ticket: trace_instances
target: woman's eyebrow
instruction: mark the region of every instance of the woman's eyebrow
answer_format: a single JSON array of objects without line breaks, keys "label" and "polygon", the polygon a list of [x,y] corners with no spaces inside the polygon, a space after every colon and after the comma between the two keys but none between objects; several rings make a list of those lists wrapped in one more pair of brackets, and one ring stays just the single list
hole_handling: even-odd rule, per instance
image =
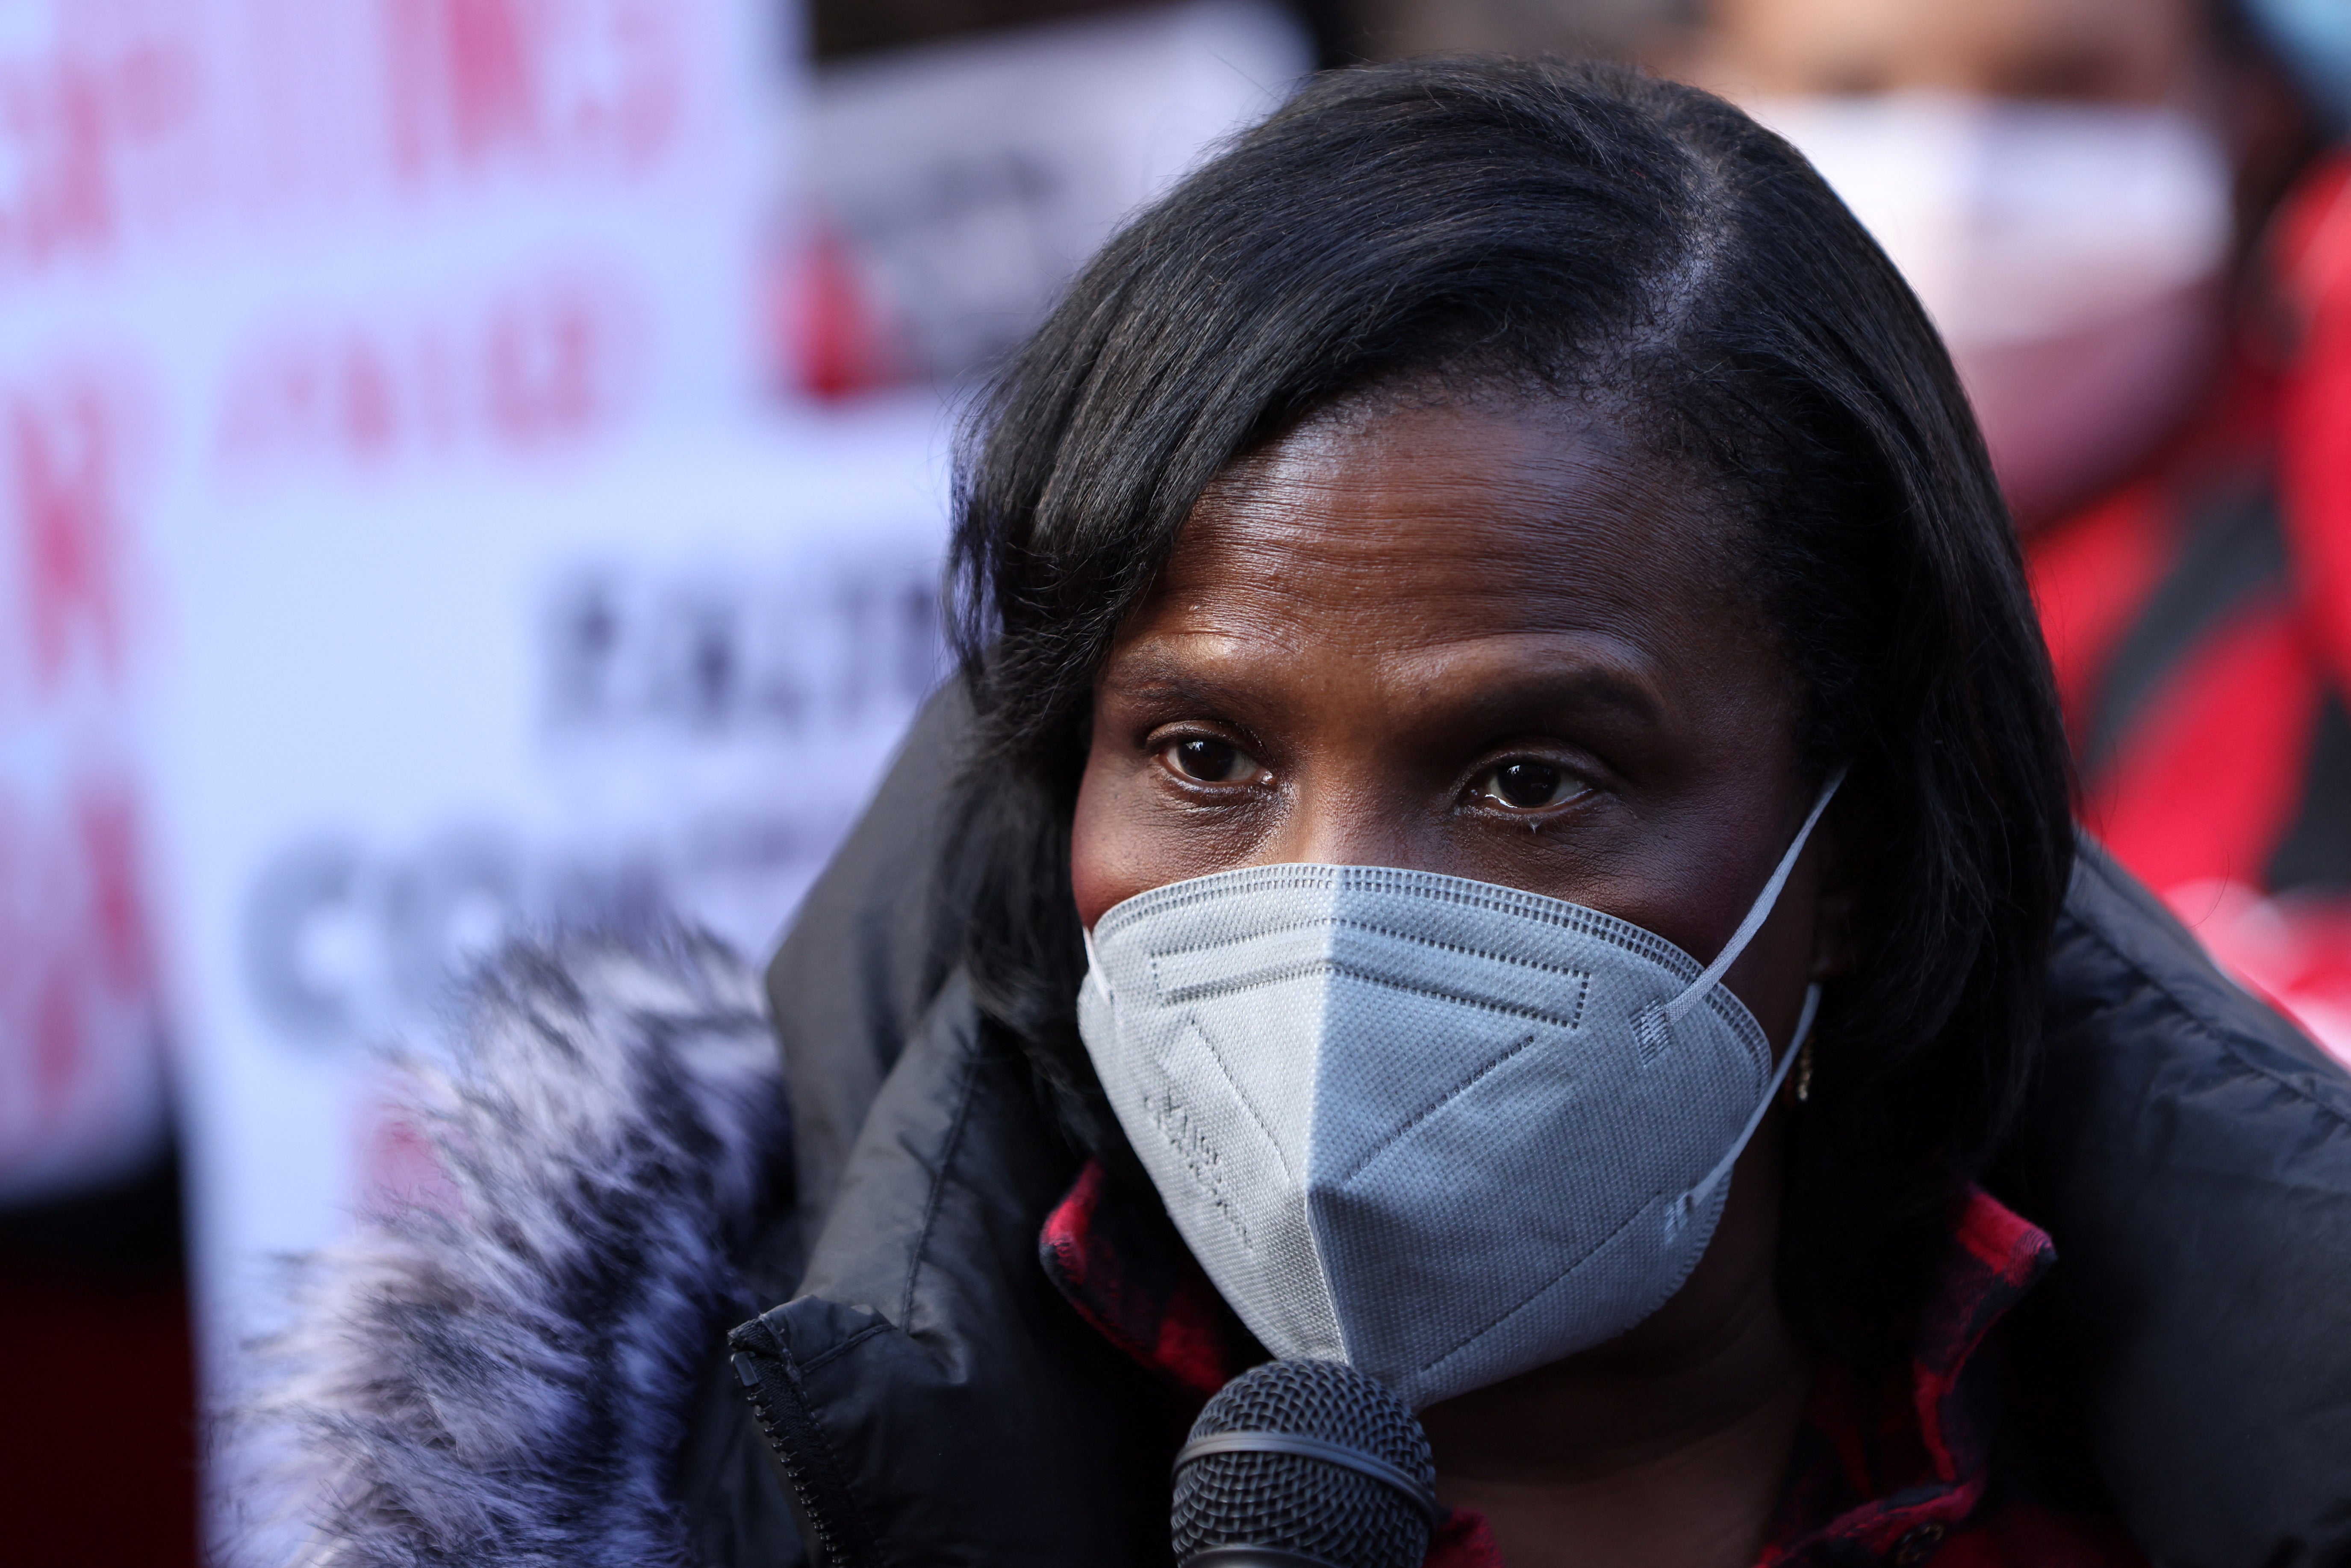
[{"label": "woman's eyebrow", "polygon": [[1646,666],[1646,660],[1611,638],[1563,638],[1543,633],[1481,637],[1454,650],[1430,669],[1437,684],[1458,685],[1461,695],[1448,706],[1463,716],[1499,725],[1564,712],[1612,711],[1650,727],[1665,724],[1675,707]]},{"label": "woman's eyebrow", "polygon": [[[1613,712],[1650,727],[1665,723],[1669,706],[1652,681],[1612,660],[1581,653],[1511,656],[1512,668],[1489,674],[1457,665],[1449,673],[1460,687],[1442,701],[1449,717],[1489,727],[1506,727],[1571,713]],[[1129,700],[1215,706],[1265,695],[1253,673],[1209,661],[1207,667],[1172,650],[1145,643],[1115,655],[1106,672],[1106,683]],[[1432,685],[1439,689],[1450,683],[1441,674]]]},{"label": "woman's eyebrow", "polygon": [[1228,671],[1204,670],[1193,663],[1162,649],[1135,649],[1114,656],[1104,671],[1104,683],[1128,699],[1153,702],[1211,703],[1236,695],[1249,685],[1247,677]]},{"label": "woman's eyebrow", "polygon": [[1479,683],[1454,706],[1464,717],[1498,727],[1564,712],[1614,711],[1649,727],[1664,723],[1667,707],[1652,684],[1630,673],[1604,664],[1580,661],[1561,667],[1520,671]]}]

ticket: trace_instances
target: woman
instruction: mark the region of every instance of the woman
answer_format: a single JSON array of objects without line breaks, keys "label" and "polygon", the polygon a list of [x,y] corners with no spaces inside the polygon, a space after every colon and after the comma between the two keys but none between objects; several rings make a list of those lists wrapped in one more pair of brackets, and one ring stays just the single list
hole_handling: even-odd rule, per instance
[{"label": "woman", "polygon": [[[1114,241],[998,386],[965,483],[957,554],[983,750],[976,787],[994,862],[969,960],[982,1010],[1032,1053],[1108,1185],[1186,1206],[1181,1164],[1214,1158],[1241,1187],[1280,1180],[1227,1139],[1167,1129],[1101,1091],[1124,1054],[1180,1052],[1071,1009],[1098,921],[1147,890],[1232,869],[1297,862],[1410,868],[1600,909],[1706,962],[1728,945],[1834,775],[1847,782],[1726,980],[1786,1061],[1810,982],[1824,983],[1810,1061],[1737,1165],[1721,1221],[1686,1284],[1564,1309],[1529,1346],[1430,1376],[1424,1410],[1446,1501],[1483,1513],[1509,1562],[1742,1563],[1809,1536],[1915,1478],[1795,1468],[1822,1498],[1783,1498],[1794,1448],[1848,1437],[1859,1413],[1825,1414],[1819,1357],[1860,1378],[1909,1360],[1919,1317],[1977,1311],[1945,1279],[1955,1224],[2001,1235],[2001,1270],[2037,1267],[2025,1228],[1967,1190],[2020,1094],[2070,849],[2062,735],[2004,514],[1944,353],[1896,275],[1801,161],[1715,99],[1613,71],[1484,65],[1409,68],[1327,79]],[[1715,1107],[1678,1094],[1664,1123],[1605,1135],[1642,1083],[1596,1080],[1601,1039],[1560,1040],[1561,1098],[1600,1097],[1593,1117],[1547,1124],[1550,1161],[1495,1133],[1471,1153],[1491,1174],[1410,1165],[1440,1212],[1403,1233],[1453,1251],[1373,1281],[1439,1319],[1447,1276],[1499,1307],[1477,1216],[1552,1174],[1577,1189]],[[1267,1113],[1319,1048],[1318,1110],[1346,1095],[1413,1106],[1488,1063],[1419,1038],[1374,1068],[1353,1045],[1372,1019],[1341,1019],[1302,1047],[1277,1021],[1297,988],[1258,985],[1213,1017],[1186,1006],[1248,1104]],[[1284,1281],[1234,1259],[1209,1272],[1252,1328],[1298,1354],[1312,1333],[1269,1334]],[[1217,1091],[1176,1082],[1196,1124]],[[1206,1221],[1184,1233],[1207,1261],[1217,1232]]]},{"label": "woman", "polygon": [[[2074,849],[2051,679],[1996,488],[1945,354],[1896,274],[1801,160],[1719,99],[1607,68],[1493,63],[1399,66],[1323,78],[1114,239],[994,389],[961,471],[955,563],[972,735],[936,872],[892,892],[924,913],[895,934],[828,930],[821,892],[795,939],[828,955],[781,997],[800,1186],[789,1211],[739,986],[691,948],[510,966],[446,1143],[465,1215],[412,1225],[312,1326],[319,1378],[289,1403],[329,1561],[1164,1563],[1169,1460],[1204,1398],[1269,1351],[1354,1358],[1420,1406],[1448,1511],[1433,1563],[2138,1563],[2069,1416],[2043,1407],[2005,1316],[2051,1263],[2048,1237],[1976,1186],[2027,1093]],[[930,831],[917,747],[848,852],[901,867]],[[2263,1057],[2265,1093],[2309,1066],[2222,1001],[2193,1026]],[[713,1356],[695,1328],[783,1296]],[[2209,994],[2180,957],[2161,1006]]]}]

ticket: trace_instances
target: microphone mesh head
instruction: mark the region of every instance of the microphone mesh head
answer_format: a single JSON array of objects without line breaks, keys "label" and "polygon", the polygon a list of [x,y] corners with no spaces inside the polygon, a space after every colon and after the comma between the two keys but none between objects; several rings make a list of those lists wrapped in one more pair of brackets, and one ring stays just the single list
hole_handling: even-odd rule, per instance
[{"label": "microphone mesh head", "polygon": [[[1178,1563],[1214,1546],[1275,1547],[1321,1559],[1339,1568],[1420,1568],[1431,1537],[1426,1517],[1395,1489],[1364,1474],[1304,1456],[1262,1453],[1213,1453],[1184,1464],[1175,1479],[1173,1540]],[[1427,1439],[1407,1406],[1384,1385],[1341,1363],[1282,1359],[1261,1364],[1227,1385],[1207,1406],[1191,1430],[1191,1440],[1226,1432],[1272,1432],[1312,1437],[1373,1455],[1433,1490],[1436,1473]]]}]

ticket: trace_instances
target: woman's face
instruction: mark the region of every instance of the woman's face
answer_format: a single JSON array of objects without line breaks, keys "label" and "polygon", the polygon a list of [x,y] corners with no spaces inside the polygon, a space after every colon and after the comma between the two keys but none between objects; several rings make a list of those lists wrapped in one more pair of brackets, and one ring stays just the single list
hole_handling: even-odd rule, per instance
[{"label": "woman's face", "polygon": [[[1552,409],[1499,401],[1479,404],[1383,406],[1314,420],[1222,476],[1195,510],[1162,581],[1123,628],[1096,685],[1093,731],[1073,825],[1073,889],[1087,927],[1117,902],[1169,883],[1259,863],[1318,862],[1425,869],[1552,895],[1617,915],[1708,960],[1727,942],[1801,824],[1813,798],[1794,745],[1801,690],[1747,591],[1729,523],[1705,497],[1595,425]],[[1809,980],[1835,964],[1818,870],[1832,841],[1826,829],[1809,844],[1773,914],[1726,979],[1783,1049]]]},{"label": "woman's face", "polygon": [[1730,93],[1865,93],[1918,89],[2047,100],[2153,103],[2177,102],[2197,91],[2199,73],[2215,67],[2207,6],[2197,0],[1973,0],[1963,5],[1942,0],[1712,0],[1695,59],[1676,62]]}]

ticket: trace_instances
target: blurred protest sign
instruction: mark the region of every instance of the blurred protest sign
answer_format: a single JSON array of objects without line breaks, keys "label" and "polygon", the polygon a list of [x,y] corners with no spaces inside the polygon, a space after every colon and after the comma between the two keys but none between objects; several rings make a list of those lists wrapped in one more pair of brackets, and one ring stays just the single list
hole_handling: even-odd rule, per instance
[{"label": "blurred protest sign", "polygon": [[241,1333],[268,1326],[270,1255],[327,1240],[356,1214],[432,1184],[413,1129],[384,1116],[380,1044],[434,1049],[454,976],[508,934],[682,913],[758,956],[846,827],[919,701],[941,674],[936,606],[940,498],[926,468],[936,413],[929,405],[789,433],[654,441],[512,475],[417,478],[334,497],[290,494],[244,508],[169,564],[184,608],[159,734],[172,883],[184,910],[183,994],[201,1024],[202,1069],[188,1079],[202,1253]]},{"label": "blurred protest sign", "polygon": [[[236,824],[323,810],[288,775],[239,770],[274,757],[273,738],[320,735],[318,716],[256,680],[225,696],[202,685],[206,669],[243,650],[280,673],[330,670],[413,681],[424,653],[496,635],[419,603],[360,642],[345,636],[389,588],[371,552],[405,537],[408,563],[454,495],[507,486],[468,515],[480,554],[568,465],[747,416],[759,382],[751,318],[785,98],[768,6],[746,0],[57,0],[0,10],[0,516],[11,615],[1,647],[0,1022],[0,1198],[28,1198],[137,1162],[161,1130],[167,1037],[179,1046],[204,1298],[215,1328],[234,1335],[245,1322],[224,1247],[310,1243],[331,1234],[351,1195],[287,1117],[283,1064],[239,1071],[266,1040],[206,962],[243,915],[209,880],[221,852],[265,853]],[[345,775],[343,806],[363,817],[387,800],[388,780]],[[430,562],[454,604],[472,565],[455,549]],[[303,1202],[302,1223],[271,1228],[240,1205]],[[260,1179],[239,1186],[221,1175],[250,1153]],[[475,685],[454,672],[444,696],[460,707]]]},{"label": "blurred protest sign", "polygon": [[778,307],[798,383],[829,396],[908,379],[963,377],[984,368],[1028,334],[1070,276],[1127,214],[1182,175],[1213,142],[1271,111],[1312,64],[1308,39],[1290,15],[1264,0],[1196,0],[1188,4],[904,48],[827,67],[813,89],[805,147],[812,216],[800,265],[788,276]]},{"label": "blurred protest sign", "polygon": [[162,1013],[146,855],[141,738],[134,722],[130,685],[152,594],[135,572],[137,541],[123,513],[127,416],[116,386],[80,367],[67,367],[0,389],[0,590],[11,610],[0,618],[0,1199],[18,1200],[124,1170],[150,1152],[163,1129]]}]

